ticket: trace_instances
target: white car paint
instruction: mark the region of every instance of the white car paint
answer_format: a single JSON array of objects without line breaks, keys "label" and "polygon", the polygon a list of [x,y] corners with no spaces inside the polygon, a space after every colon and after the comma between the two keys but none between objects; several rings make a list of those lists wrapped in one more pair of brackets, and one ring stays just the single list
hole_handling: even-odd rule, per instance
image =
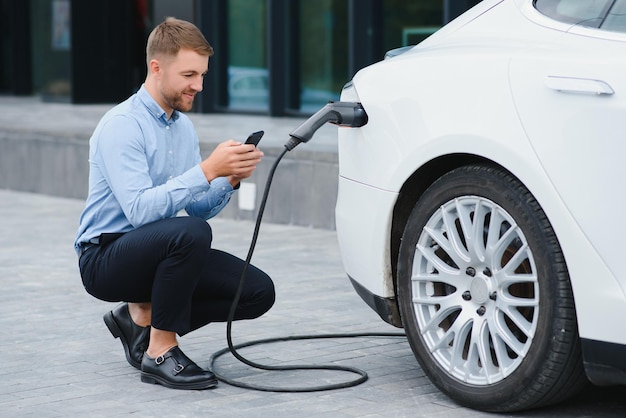
[{"label": "white car paint", "polygon": [[[342,101],[362,101],[370,122],[360,129],[339,129],[340,186],[336,212],[340,249],[347,274],[375,295],[393,298],[394,292],[390,252],[391,220],[398,194],[405,182],[418,168],[442,155],[464,153],[484,157],[506,168],[525,184],[539,202],[555,230],[567,262],[576,302],[580,337],[626,345],[626,329],[615,327],[613,319],[626,316],[625,274],[619,269],[625,227],[620,216],[626,202],[620,182],[626,177],[626,164],[619,164],[625,150],[623,141],[626,104],[622,95],[626,90],[626,39],[623,35],[554,22],[537,12],[528,0],[510,1],[485,1],[410,51],[361,70],[342,94]],[[474,21],[482,21],[481,25],[467,24]],[[456,101],[446,99],[451,92]]]}]

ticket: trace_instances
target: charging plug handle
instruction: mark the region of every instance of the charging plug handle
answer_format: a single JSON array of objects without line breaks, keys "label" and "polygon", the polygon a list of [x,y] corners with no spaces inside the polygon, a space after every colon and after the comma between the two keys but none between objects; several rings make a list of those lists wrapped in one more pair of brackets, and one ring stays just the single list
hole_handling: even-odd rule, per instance
[{"label": "charging plug handle", "polygon": [[323,125],[328,122],[345,127],[361,127],[367,123],[368,117],[361,103],[353,102],[330,102],[309,118],[297,128],[290,133],[291,140],[285,146],[289,151],[300,143],[309,141],[317,130]]}]

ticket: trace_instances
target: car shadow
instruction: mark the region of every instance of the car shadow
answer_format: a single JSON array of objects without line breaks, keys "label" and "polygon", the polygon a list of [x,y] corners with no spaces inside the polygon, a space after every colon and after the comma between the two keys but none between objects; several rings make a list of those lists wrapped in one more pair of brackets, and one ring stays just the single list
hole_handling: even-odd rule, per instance
[{"label": "car shadow", "polygon": [[606,387],[590,385],[582,392],[574,398],[553,406],[511,415],[513,417],[532,417],[536,418],[543,417],[565,417],[569,418],[582,417],[626,417],[626,386],[610,386]]}]

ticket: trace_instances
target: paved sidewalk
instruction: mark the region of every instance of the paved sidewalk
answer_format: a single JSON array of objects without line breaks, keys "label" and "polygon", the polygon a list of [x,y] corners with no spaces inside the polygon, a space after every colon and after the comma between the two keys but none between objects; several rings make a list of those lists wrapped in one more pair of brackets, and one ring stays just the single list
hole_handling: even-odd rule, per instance
[{"label": "paved sidewalk", "polygon": [[[243,349],[242,354],[264,364],[343,364],[368,371],[369,381],[353,388],[311,393],[282,393],[253,391],[220,383],[216,389],[205,391],[178,391],[140,382],[139,373],[126,363],[120,342],[112,338],[102,320],[102,315],[114,305],[91,298],[82,288],[72,243],[83,201],[0,190],[0,417],[107,417],[111,416],[170,417],[443,417],[448,418],[494,416],[458,406],[435,388],[419,369],[405,338],[367,338],[279,343]],[[278,300],[272,310],[258,320],[238,322],[233,325],[235,343],[263,338],[316,333],[393,332],[399,331],[383,323],[358,297],[344,275],[333,231],[281,225],[263,224],[253,262],[274,277]],[[625,388],[590,389],[573,402],[553,408],[519,415],[533,417],[626,416]],[[292,386],[317,385],[353,377],[325,372],[300,374],[251,370],[228,356],[218,360],[217,365],[227,375],[259,384]],[[211,354],[226,346],[225,324],[212,324],[181,339],[181,348],[202,366],[207,366]],[[247,221],[220,220],[210,221],[215,233],[215,246],[245,258],[254,224]]]}]

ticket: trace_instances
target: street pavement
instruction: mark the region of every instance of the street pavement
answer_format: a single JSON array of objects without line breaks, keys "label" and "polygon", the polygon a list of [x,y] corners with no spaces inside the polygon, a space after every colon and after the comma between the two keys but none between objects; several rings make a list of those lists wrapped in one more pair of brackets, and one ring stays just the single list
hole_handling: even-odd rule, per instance
[{"label": "street pavement", "polygon": [[[120,342],[112,337],[102,320],[102,315],[116,305],[93,299],[83,290],[72,245],[83,201],[0,189],[0,416],[5,417],[273,417],[441,417],[450,418],[491,416],[558,417],[626,417],[626,388],[591,388],[575,399],[555,407],[513,415],[488,414],[462,407],[449,399],[430,383],[416,362],[405,337],[378,337],[281,342],[241,349],[241,355],[263,364],[339,364],[358,368],[367,372],[370,379],[359,385],[338,390],[297,393],[264,392],[237,387],[221,382],[216,389],[201,391],[179,391],[140,382],[140,372],[127,365]],[[275,281],[277,293],[276,305],[263,318],[233,323],[233,341],[237,344],[259,339],[308,334],[402,332],[382,322],[356,295],[343,271],[334,231],[263,223],[252,263],[268,272]],[[256,384],[286,387],[314,386],[353,379],[355,375],[326,371],[292,372],[258,371],[239,362],[229,354],[217,359],[215,366],[225,376]],[[226,326],[217,322],[179,339],[181,348],[202,367],[208,367],[211,355],[226,346]],[[218,218],[209,221],[214,231],[214,246],[245,258],[254,227],[252,222]]]}]

